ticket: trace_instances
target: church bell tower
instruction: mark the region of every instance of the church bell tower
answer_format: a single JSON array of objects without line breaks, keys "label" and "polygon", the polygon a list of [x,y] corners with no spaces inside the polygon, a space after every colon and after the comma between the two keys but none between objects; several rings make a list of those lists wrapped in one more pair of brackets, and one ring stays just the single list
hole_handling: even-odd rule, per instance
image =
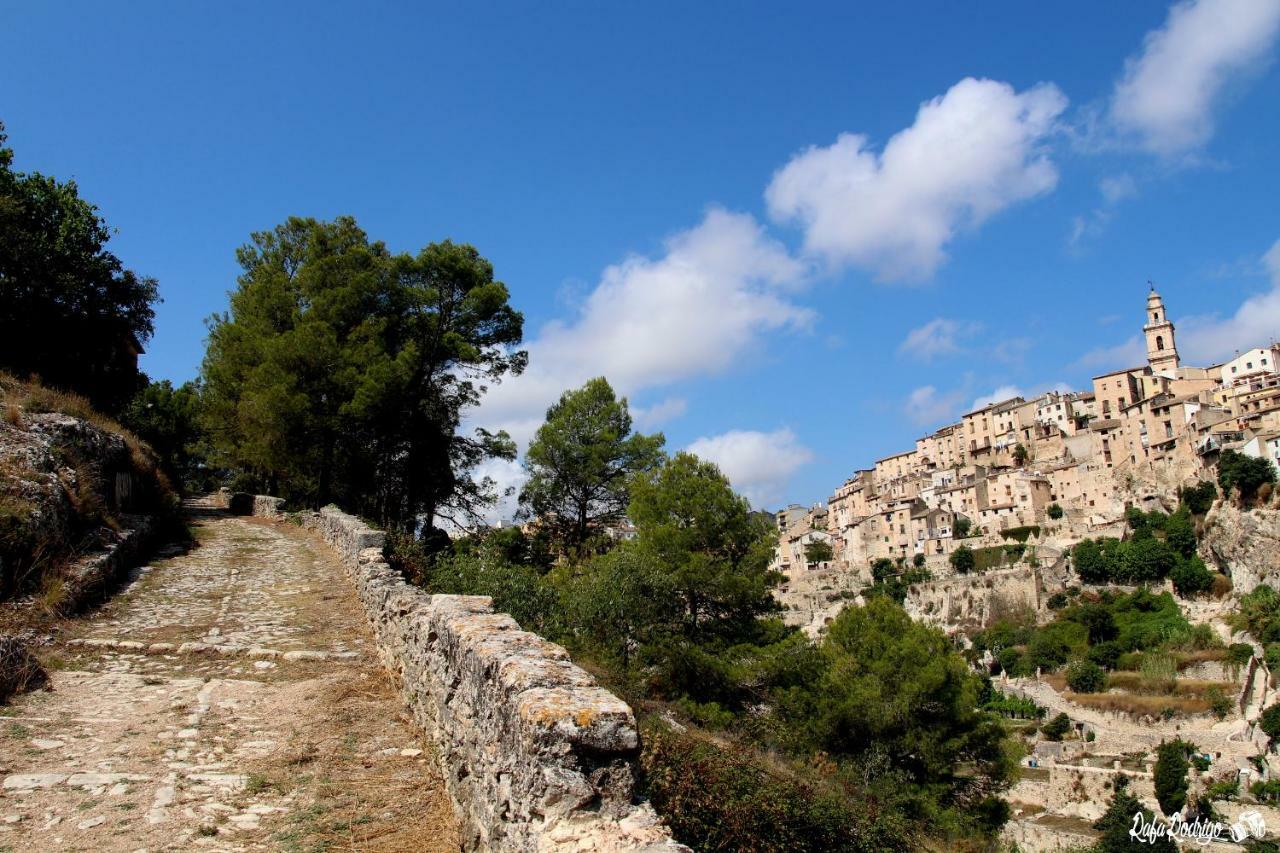
[{"label": "church bell tower", "polygon": [[1155,374],[1171,374],[1178,369],[1180,364],[1175,341],[1175,326],[1168,320],[1162,299],[1152,286],[1147,300],[1146,323],[1144,327],[1149,365]]}]

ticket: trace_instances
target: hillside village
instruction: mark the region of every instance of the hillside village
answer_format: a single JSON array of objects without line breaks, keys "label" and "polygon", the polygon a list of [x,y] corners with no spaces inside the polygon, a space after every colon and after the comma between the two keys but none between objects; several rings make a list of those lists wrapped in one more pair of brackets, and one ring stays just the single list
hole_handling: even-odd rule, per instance
[{"label": "hillside village", "polygon": [[[875,560],[914,561],[920,556],[932,574],[946,573],[949,555],[962,543],[975,547],[1003,545],[1005,532],[1053,525],[1056,541],[1101,535],[1122,519],[1126,506],[1156,499],[1162,488],[1207,479],[1224,448],[1277,463],[1280,451],[1280,345],[1271,343],[1244,352],[1226,363],[1201,367],[1183,365],[1163,298],[1152,287],[1146,301],[1147,364],[1095,376],[1090,389],[1074,392],[1052,391],[1030,400],[1017,397],[993,402],[917,440],[913,448],[876,461],[872,467],[856,471],[822,505],[788,507],[777,514],[779,541],[773,567],[787,578],[789,588],[803,591],[810,576],[846,577],[849,583],[870,584]],[[816,542],[830,545],[831,559],[811,562],[805,550]]]},{"label": "hillside village", "polygon": [[[1014,811],[1004,837],[1024,850],[1057,850],[1093,843],[1116,777],[1125,776],[1129,793],[1159,814],[1154,777],[1161,744],[1193,743],[1203,763],[1187,777],[1219,819],[1236,820],[1251,807],[1274,832],[1280,815],[1263,792],[1280,777],[1260,715],[1274,699],[1273,658],[1253,613],[1277,582],[1276,511],[1264,501],[1237,509],[1227,497],[1193,514],[1185,507],[1184,490],[1218,481],[1223,454],[1265,460],[1274,470],[1280,445],[1280,346],[1270,342],[1208,367],[1184,365],[1162,297],[1152,287],[1145,311],[1146,364],[1095,376],[1090,389],[995,401],[915,441],[915,446],[856,472],[822,505],[788,507],[775,515],[779,534],[772,567],[785,578],[776,592],[787,622],[818,638],[844,608],[882,592],[898,597],[913,618],[943,628],[992,679],[998,708],[1008,709],[1027,746],[1021,780],[1007,797]],[[1129,607],[1164,611],[1179,625],[1128,658],[1105,660],[1100,685],[1080,688],[1056,660],[1042,672],[1034,643],[1083,613]],[[1119,542],[1147,536],[1177,509],[1196,526],[1190,556],[1221,571],[1191,594],[1161,575],[1157,583],[1101,581],[1074,565],[1073,547],[1090,540]],[[1065,737],[1037,724],[1060,715]],[[1022,636],[1019,653],[992,640]],[[1168,660],[1169,676],[1152,677],[1155,660]],[[1087,661],[1103,661],[1090,634]]]}]

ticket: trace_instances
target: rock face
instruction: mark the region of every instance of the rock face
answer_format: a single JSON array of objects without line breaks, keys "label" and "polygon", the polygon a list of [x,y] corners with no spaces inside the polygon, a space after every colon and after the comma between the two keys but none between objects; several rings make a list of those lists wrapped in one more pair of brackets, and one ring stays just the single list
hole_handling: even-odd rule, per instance
[{"label": "rock face", "polygon": [[1265,508],[1243,510],[1227,502],[1219,502],[1207,515],[1200,545],[1202,555],[1231,577],[1236,594],[1245,594],[1264,583],[1280,590],[1280,510]]},{"label": "rock face", "polygon": [[[373,628],[383,663],[398,676],[406,700],[418,722],[439,746],[441,769],[462,821],[466,848],[490,850],[681,850],[647,804],[634,804],[634,776],[640,740],[632,710],[572,662],[563,648],[521,628],[509,615],[493,613],[488,597],[429,595],[405,582],[382,558],[383,534],[331,506],[317,513],[302,514],[302,524],[317,531],[340,555]],[[279,505],[255,500],[253,509],[279,513]]]}]

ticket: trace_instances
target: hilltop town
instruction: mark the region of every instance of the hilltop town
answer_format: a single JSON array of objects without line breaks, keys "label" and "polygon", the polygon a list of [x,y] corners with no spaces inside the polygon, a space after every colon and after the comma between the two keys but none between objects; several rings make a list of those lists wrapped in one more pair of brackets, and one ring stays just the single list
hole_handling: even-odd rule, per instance
[{"label": "hilltop town", "polygon": [[[1051,527],[1056,545],[1103,534],[1122,521],[1126,507],[1174,496],[1179,486],[1212,479],[1214,466],[1225,448],[1276,462],[1280,452],[1280,348],[1274,342],[1246,351],[1225,363],[1200,367],[1185,365],[1179,357],[1174,329],[1162,298],[1152,287],[1146,299],[1144,331],[1148,363],[1095,376],[1091,388],[1073,392],[1051,391],[1030,400],[1019,397],[995,401],[919,439],[907,450],[875,461],[872,467],[856,471],[822,505],[788,507],[777,514],[779,541],[773,567],[788,578],[781,599],[792,606],[791,622],[804,625],[814,611],[805,609],[816,577],[850,590],[875,581],[870,567],[878,560],[915,564],[936,576],[949,574],[948,558],[962,544],[972,548],[1003,545],[1010,530],[1025,541],[1024,531]],[[1062,550],[1049,544],[1039,561]],[[820,619],[832,615],[819,606]]]}]

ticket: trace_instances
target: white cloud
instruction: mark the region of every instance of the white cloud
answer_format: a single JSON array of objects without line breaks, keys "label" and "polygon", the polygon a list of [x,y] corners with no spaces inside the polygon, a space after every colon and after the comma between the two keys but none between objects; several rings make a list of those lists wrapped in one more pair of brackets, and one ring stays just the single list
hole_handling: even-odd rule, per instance
[{"label": "white cloud", "polygon": [[789,480],[798,469],[815,459],[813,453],[801,443],[791,430],[785,428],[770,432],[736,430],[713,436],[699,438],[688,446],[688,451],[702,458],[716,463],[734,486],[758,509],[776,505],[782,498]]},{"label": "white cloud", "polygon": [[974,399],[970,406],[969,411],[975,411],[997,402],[1001,402],[1016,397],[1025,397],[1024,392],[1018,386],[1010,385],[1003,385],[998,387],[991,392]]},{"label": "white cloud", "polygon": [[650,430],[683,415],[687,410],[687,400],[680,397],[668,397],[648,407],[631,407],[633,422],[636,428],[642,430]]},{"label": "white cloud", "polygon": [[1262,257],[1262,262],[1271,280],[1271,290],[1247,298],[1232,316],[1224,319],[1213,317],[1190,317],[1178,323],[1177,341],[1180,357],[1192,364],[1211,364],[1231,358],[1235,352],[1265,345],[1280,338],[1280,239]]},{"label": "white cloud", "polygon": [[922,326],[911,330],[898,348],[899,353],[927,362],[939,356],[961,352],[960,339],[978,332],[977,324],[961,322],[946,318],[936,318]]},{"label": "white cloud", "polygon": [[805,230],[805,248],[835,264],[848,263],[871,270],[882,280],[924,279],[931,275],[945,258],[945,247],[961,229],[975,226],[1009,206],[1054,189],[1059,175],[1043,146],[1068,102],[1056,85],[1042,84],[1020,93],[1004,82],[966,78],[939,97],[920,106],[914,124],[894,135],[878,154],[864,135],[842,133],[831,147],[812,147],[799,154],[775,174],[765,194],[773,218],[800,223]]},{"label": "white cloud", "polygon": [[[572,321],[548,323],[527,345],[529,366],[525,373],[490,389],[473,421],[492,429],[505,428],[523,448],[542,421],[547,407],[567,389],[578,387],[591,377],[604,375],[619,394],[629,395],[691,377],[725,372],[759,346],[768,333],[811,324],[812,313],[789,300],[786,294],[804,279],[805,269],[750,216],[712,208],[700,224],[668,239],[663,256],[655,258],[634,256],[606,269]],[[674,403],[664,413],[673,416]]]},{"label": "white cloud", "polygon": [[[1261,258],[1262,267],[1270,277],[1270,289],[1247,298],[1231,316],[1203,315],[1175,319],[1179,355],[1185,363],[1202,366],[1227,360],[1236,352],[1267,344],[1274,340],[1280,340],[1280,241],[1276,241]],[[1107,370],[1139,366],[1147,362],[1146,344],[1142,336],[1133,336],[1119,345],[1094,349],[1081,358],[1077,364],[1084,367]]]},{"label": "white cloud", "polygon": [[968,392],[964,390],[957,390],[942,394],[932,385],[926,385],[913,390],[908,397],[904,406],[904,413],[913,424],[923,427],[933,427],[951,421],[957,417],[963,401]]},{"label": "white cloud", "polygon": [[1137,194],[1137,184],[1128,172],[1117,175],[1103,177],[1099,183],[1099,189],[1107,205],[1114,205]]},{"label": "white cloud", "polygon": [[1205,144],[1212,137],[1214,104],[1232,76],[1251,70],[1264,61],[1280,28],[1280,0],[1190,0],[1173,5],[1163,26],[1147,34],[1140,54],[1130,58],[1112,96],[1109,114],[1112,122],[1121,133],[1135,138],[1145,149],[1166,157],[1187,153]]}]

